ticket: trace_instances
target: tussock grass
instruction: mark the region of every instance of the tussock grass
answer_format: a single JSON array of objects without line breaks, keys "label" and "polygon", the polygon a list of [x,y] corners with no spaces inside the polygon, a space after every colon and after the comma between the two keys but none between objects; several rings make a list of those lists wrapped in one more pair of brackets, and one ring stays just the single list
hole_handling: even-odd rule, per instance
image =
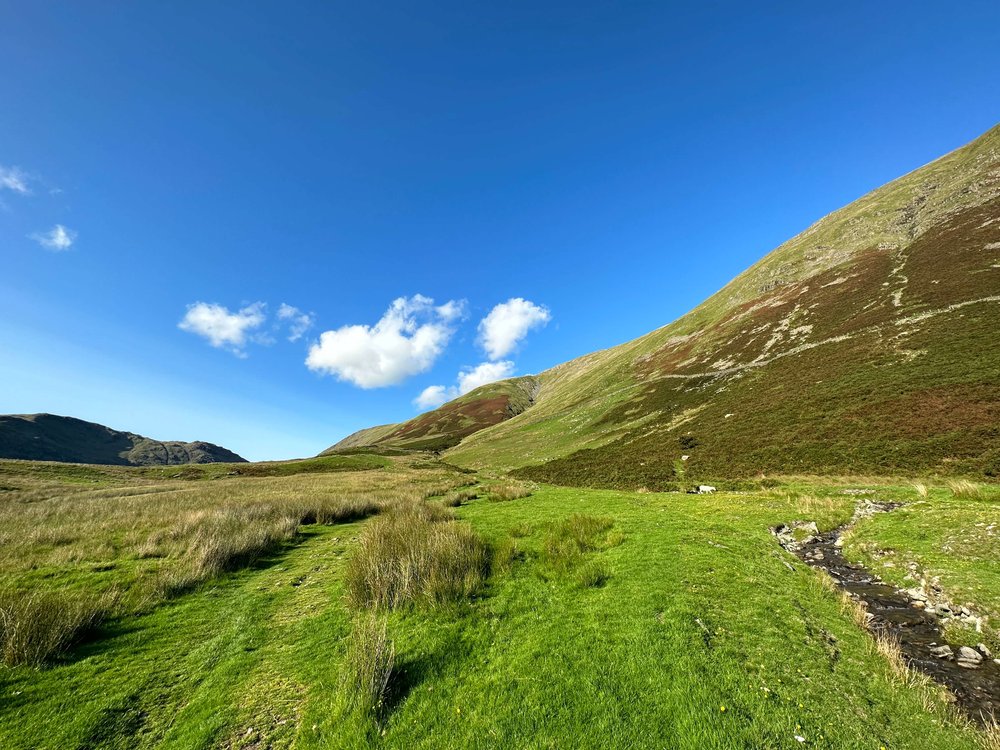
[{"label": "tussock grass", "polygon": [[971,481],[963,479],[949,481],[948,486],[953,496],[958,499],[975,500],[980,500],[984,499],[985,495],[984,489],[981,485]]},{"label": "tussock grass", "polygon": [[453,492],[445,496],[441,503],[446,507],[459,507],[465,502],[476,499],[479,495],[473,490],[460,490],[462,491]]},{"label": "tussock grass", "polygon": [[819,497],[808,494],[797,498],[796,505],[796,509],[800,516],[807,518],[812,518],[822,513],[831,513],[838,507],[839,503],[837,499],[830,497]]},{"label": "tussock grass", "polygon": [[[863,602],[855,599],[845,592],[840,592],[840,603],[841,611],[852,619],[855,625],[859,628],[867,631],[872,617]],[[830,586],[835,589],[836,585],[829,576],[824,576],[824,579],[830,582]]]},{"label": "tussock grass", "polygon": [[365,714],[379,716],[385,709],[391,680],[395,666],[395,644],[388,636],[386,619],[373,614],[364,614],[354,619],[350,633],[347,651],[343,664],[344,678],[351,704]]},{"label": "tussock grass", "polygon": [[[872,638],[870,642],[874,651],[882,658],[887,668],[889,678],[901,688],[916,693],[920,698],[924,711],[933,712],[936,704],[946,703],[951,700],[946,689],[933,681],[930,677],[911,668],[901,650],[898,638],[883,629],[871,630]],[[952,709],[950,719],[960,723],[968,721],[958,712]]]},{"label": "tussock grass", "polygon": [[418,503],[429,486],[451,491],[469,482],[467,478],[439,464],[417,467],[416,458],[378,458],[377,465],[388,464],[391,470],[371,471],[367,461],[315,460],[283,463],[260,473],[253,465],[240,465],[241,476],[205,476],[202,482],[163,474],[178,467],[139,469],[0,461],[0,477],[10,489],[0,493],[0,580],[9,591],[32,591],[32,595],[2,597],[0,660],[7,663],[39,664],[70,647],[78,634],[95,625],[111,609],[103,598],[64,593],[70,589],[106,591],[112,584],[120,593],[113,614],[144,612],[164,599],[186,591],[215,576],[242,567],[282,549],[300,536],[301,525],[351,522],[396,506]]},{"label": "tussock grass", "polygon": [[423,493],[422,499],[426,500],[447,495],[452,488],[450,485],[438,485],[436,486],[432,486],[426,489]]},{"label": "tussock grass", "polygon": [[610,539],[607,532],[613,527],[612,518],[594,516],[586,514],[574,514],[553,525],[547,533],[543,541],[543,555],[550,566],[558,571],[566,572],[577,567],[582,561],[584,553],[606,548],[620,542],[623,537],[616,535],[615,539]]},{"label": "tussock grass", "polygon": [[281,510],[264,505],[227,509],[211,514],[197,526],[186,554],[196,579],[205,579],[250,563],[264,555],[277,549],[283,543],[293,538],[298,530],[300,519]]},{"label": "tussock grass", "polygon": [[917,495],[920,499],[927,499],[929,492],[927,485],[921,482],[914,483],[914,490]]},{"label": "tussock grass", "polygon": [[304,525],[316,523],[327,525],[349,522],[366,518],[377,513],[384,507],[384,503],[368,496],[354,497],[347,497],[319,499],[298,510],[299,522]]},{"label": "tussock grass", "polygon": [[611,571],[607,564],[599,560],[589,560],[580,567],[576,574],[577,583],[584,588],[598,588],[603,586],[611,577]]},{"label": "tussock grass", "polygon": [[872,630],[872,638],[871,642],[875,651],[882,657],[889,668],[891,674],[894,679],[907,687],[914,687],[922,682],[917,679],[918,675],[910,669],[902,653],[898,638],[886,630],[880,628]]},{"label": "tussock grass", "polygon": [[979,744],[983,750],[1000,750],[1000,725],[995,721],[991,721],[982,729],[979,739]]},{"label": "tussock grass", "polygon": [[348,603],[357,608],[391,609],[410,604],[436,606],[466,598],[480,589],[489,573],[489,551],[486,545],[469,526],[454,521],[448,511],[439,505],[421,503],[397,508],[374,519],[363,531],[345,574]]},{"label": "tussock grass", "polygon": [[487,499],[492,502],[504,502],[530,497],[535,488],[533,484],[512,479],[508,479],[491,486],[488,491]]},{"label": "tussock grass", "polygon": [[0,659],[6,666],[39,666],[63,653],[85,634],[100,624],[109,614],[117,602],[118,592],[110,592],[99,595],[76,593],[34,591],[30,592],[8,590],[0,593]]}]

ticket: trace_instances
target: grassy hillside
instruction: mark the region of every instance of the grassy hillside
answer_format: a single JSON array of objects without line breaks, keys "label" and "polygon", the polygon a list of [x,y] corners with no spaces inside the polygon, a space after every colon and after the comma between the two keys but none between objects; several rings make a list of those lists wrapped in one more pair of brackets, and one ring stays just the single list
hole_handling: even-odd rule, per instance
[{"label": "grassy hillside", "polygon": [[531,375],[485,385],[438,408],[403,423],[367,428],[349,436],[325,451],[321,455],[340,452],[348,449],[375,446],[438,451],[455,446],[464,438],[483,429],[503,422],[522,413],[532,405],[537,391],[537,379]]},{"label": "grassy hillside", "polygon": [[[0,745],[11,750],[58,748],[420,748],[518,747],[825,748],[987,748],[990,737],[955,714],[940,687],[898,671],[820,574],[778,549],[768,526],[804,517],[827,529],[849,518],[855,499],[838,484],[706,497],[543,487],[512,502],[491,502],[467,487],[452,519],[443,505],[468,477],[417,455],[391,458],[381,470],[232,478],[214,482],[150,479],[133,470],[110,470],[99,486],[32,476],[22,463],[6,476],[0,498],[0,581],[22,601],[97,602],[108,611],[75,645],[49,659],[46,667],[0,667]],[[396,549],[377,541],[388,525],[359,517],[426,506],[433,533],[410,538],[418,545],[452,537],[489,552],[489,567],[467,592],[376,607],[354,601],[358,564],[374,551],[389,561]],[[996,578],[941,558],[937,547],[945,536],[975,537],[981,514],[997,504],[992,489],[959,496],[937,487],[922,496],[912,488],[874,485],[876,496],[912,503],[896,522],[913,526],[935,518],[924,541],[898,554],[940,573],[962,593],[976,587],[982,612],[1000,613]],[[858,553],[899,543],[894,529],[874,519],[855,536]],[[225,565],[209,566],[221,539],[236,540]],[[994,632],[968,636],[996,641]],[[452,554],[439,545],[431,557]]]},{"label": "grassy hillside", "polygon": [[467,466],[517,470],[528,478],[572,485],[666,489],[701,479],[780,473],[921,473],[1000,477],[1000,352],[994,343],[1000,326],[1000,126],[966,146],[834,212],[777,249],[686,316],[635,341],[577,359],[540,374],[535,405],[518,416],[470,435],[448,453],[450,461]]},{"label": "grassy hillside", "polygon": [[218,462],[246,462],[243,458],[220,446],[203,442],[158,441],[132,433],[119,431],[97,424],[74,418],[47,414],[27,415],[0,415],[0,458],[28,460],[115,465],[161,465],[200,464]]}]

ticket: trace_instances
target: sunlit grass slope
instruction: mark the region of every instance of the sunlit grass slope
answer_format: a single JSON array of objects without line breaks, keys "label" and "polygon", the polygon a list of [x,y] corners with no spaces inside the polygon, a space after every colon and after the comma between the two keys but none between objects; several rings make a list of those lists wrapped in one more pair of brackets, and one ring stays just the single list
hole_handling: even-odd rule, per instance
[{"label": "sunlit grass slope", "polygon": [[[768,526],[804,517],[827,529],[850,518],[855,498],[838,487],[784,488],[767,493],[698,496],[541,487],[529,496],[498,502],[471,486],[452,512],[440,506],[468,476],[397,460],[392,468],[323,475],[168,483],[146,499],[102,489],[69,498],[69,514],[93,510],[93,524],[77,534],[109,547],[94,554],[78,542],[42,545],[19,567],[6,560],[3,580],[43,588],[76,585],[88,591],[96,580],[131,586],[143,561],[128,540],[142,544],[150,531],[194,510],[188,498],[203,492],[198,505],[207,509],[253,503],[292,504],[414,487],[394,502],[435,507],[420,512],[421,538],[454,533],[471,550],[486,546],[490,559],[477,583],[441,599],[418,596],[390,605],[348,594],[348,582],[369,566],[351,566],[362,545],[395,555],[367,520],[310,524],[245,567],[215,576],[129,616],[112,617],[86,641],[44,668],[0,669],[0,744],[5,748],[365,748],[520,747],[615,748],[975,748],[982,735],[953,716],[939,691],[925,684],[905,687],[822,577],[779,549]],[[996,499],[958,499],[934,490],[923,508],[949,516],[957,526],[972,504],[995,508]],[[358,701],[359,674],[376,676],[387,665],[385,688],[374,701]],[[69,529],[60,524],[59,501],[21,527]],[[54,502],[41,490],[5,507],[5,520],[33,505]],[[60,545],[92,557],[49,568]],[[912,488],[876,487],[878,497],[920,500]],[[161,563],[178,562],[185,553],[167,546]],[[122,516],[104,512],[122,503]]]},{"label": "sunlit grass slope", "polygon": [[469,435],[448,452],[449,460],[465,466],[519,469],[522,476],[569,485],[665,489],[703,479],[779,473],[923,473],[996,478],[1000,473],[1000,358],[995,336],[1000,327],[1000,126],[966,146],[859,199],[786,242],[689,314],[635,341],[577,359],[540,374],[536,402],[522,414]]}]

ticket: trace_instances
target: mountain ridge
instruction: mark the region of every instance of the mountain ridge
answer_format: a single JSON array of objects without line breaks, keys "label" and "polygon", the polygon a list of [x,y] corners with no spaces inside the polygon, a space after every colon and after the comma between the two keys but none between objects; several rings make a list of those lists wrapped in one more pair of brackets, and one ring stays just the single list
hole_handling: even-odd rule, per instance
[{"label": "mountain ridge", "polygon": [[121,431],[73,417],[40,413],[19,415],[0,415],[0,458],[108,465],[126,465],[143,466],[215,463],[245,463],[246,459],[221,446],[201,441],[159,441],[134,433]]},{"label": "mountain ridge", "polygon": [[465,436],[447,452],[450,461],[473,468],[492,467],[544,481],[599,486],[666,488],[695,477],[753,476],[770,473],[934,472],[996,476],[1000,471],[1000,386],[996,383],[1000,362],[992,342],[1000,323],[1000,125],[974,141],[896,179],[825,216],[759,260],[685,315],[637,339],[565,362],[538,375],[538,394],[530,409]]}]

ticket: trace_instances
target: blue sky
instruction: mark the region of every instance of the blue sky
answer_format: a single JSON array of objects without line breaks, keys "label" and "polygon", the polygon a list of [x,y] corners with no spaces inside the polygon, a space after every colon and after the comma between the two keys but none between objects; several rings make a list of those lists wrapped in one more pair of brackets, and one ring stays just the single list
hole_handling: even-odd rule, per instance
[{"label": "blue sky", "polygon": [[165,439],[208,439],[253,459],[310,456],[357,428],[413,416],[420,393],[429,404],[493,376],[540,371],[567,359],[634,338],[678,317],[777,245],[828,212],[972,139],[1000,121],[1000,9],[998,3],[617,3],[0,2],[0,396],[0,413],[54,411]]}]

